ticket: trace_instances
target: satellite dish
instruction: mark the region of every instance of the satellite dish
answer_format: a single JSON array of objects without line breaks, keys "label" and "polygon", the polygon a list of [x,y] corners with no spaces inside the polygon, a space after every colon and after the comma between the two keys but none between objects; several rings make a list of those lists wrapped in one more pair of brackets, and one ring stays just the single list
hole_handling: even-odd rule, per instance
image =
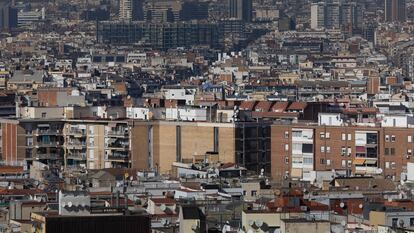
[{"label": "satellite dish", "polygon": [[341,202],[340,205],[341,208],[344,208],[345,207],[345,203],[343,202]]},{"label": "satellite dish", "polygon": [[260,228],[261,227],[263,226],[263,221],[261,220],[256,220],[255,222],[256,226]]},{"label": "satellite dish", "polygon": [[163,219],[162,218],[161,223],[163,226],[167,226],[169,224],[169,220],[167,219]]},{"label": "satellite dish", "polygon": [[196,225],[192,225],[191,228],[194,232],[195,231],[198,229],[198,226]]},{"label": "satellite dish", "polygon": [[346,222],[347,221],[343,220],[341,221],[341,225],[345,227],[346,226]]},{"label": "satellite dish", "polygon": [[248,222],[250,226],[253,226],[255,224],[254,220],[249,220],[249,222]]},{"label": "satellite dish", "polygon": [[72,207],[72,205],[73,205],[71,201],[70,201],[67,203],[68,207]]},{"label": "satellite dish", "polygon": [[363,203],[359,204],[359,208],[362,209],[363,208],[363,204],[361,204]]},{"label": "satellite dish", "polygon": [[161,211],[165,212],[167,210],[167,206],[165,204],[161,204],[161,205],[160,207]]}]

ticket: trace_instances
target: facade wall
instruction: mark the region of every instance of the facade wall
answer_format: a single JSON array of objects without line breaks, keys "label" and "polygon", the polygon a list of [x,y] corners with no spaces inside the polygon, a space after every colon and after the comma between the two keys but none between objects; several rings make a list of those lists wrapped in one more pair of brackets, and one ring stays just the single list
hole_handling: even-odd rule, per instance
[{"label": "facade wall", "polygon": [[149,124],[136,124],[131,129],[131,144],[130,142],[131,148],[131,164],[132,168],[141,169],[148,169],[150,165],[149,163],[151,154],[150,153],[150,144],[152,143],[151,136],[152,126]]},{"label": "facade wall", "polygon": [[[87,154],[88,168],[100,169],[105,168],[104,159],[105,159],[104,154],[105,154],[104,147],[105,146],[104,125],[96,124],[91,124],[93,125],[89,125],[88,137],[87,138],[89,144],[91,142],[91,138],[93,138],[93,144],[88,149]],[[91,128],[93,128],[93,135],[90,129]],[[92,151],[93,153],[93,158],[91,155]]]},{"label": "facade wall", "polygon": [[[132,168],[143,169],[154,168],[163,173],[168,173],[171,171],[173,162],[179,161],[184,162],[192,162],[197,159],[203,158],[207,152],[214,152],[218,153],[218,161],[225,163],[235,163],[235,144],[234,127],[230,124],[203,123],[181,122],[138,122],[132,127],[131,152]],[[218,135],[216,135],[216,149],[215,146],[215,130]]]},{"label": "facade wall", "polygon": [[[386,128],[355,126],[350,127],[338,126],[296,125],[272,125],[272,178],[279,182],[287,178],[296,178],[297,172],[292,162],[292,144],[296,143],[292,137],[292,130],[301,129],[312,129],[314,132],[313,142],[314,164],[314,171],[343,171],[350,175],[383,175],[387,178],[396,180],[400,180],[401,174],[407,171],[407,162],[413,162],[414,148],[414,131],[409,128],[397,128],[399,127]],[[305,179],[303,176],[298,179]]]},{"label": "facade wall", "polygon": [[[401,172],[406,171],[407,166],[407,162],[414,162],[413,154],[414,152],[414,130],[409,128],[382,128],[380,137],[381,143],[380,151],[381,155],[380,166],[384,173],[385,177],[392,178],[399,180]],[[410,135],[411,141],[409,138]]]},{"label": "facade wall", "polygon": [[3,123],[1,124],[2,132],[2,159],[6,161],[6,163],[11,163],[16,162],[18,161],[17,148],[17,124],[9,123]]}]

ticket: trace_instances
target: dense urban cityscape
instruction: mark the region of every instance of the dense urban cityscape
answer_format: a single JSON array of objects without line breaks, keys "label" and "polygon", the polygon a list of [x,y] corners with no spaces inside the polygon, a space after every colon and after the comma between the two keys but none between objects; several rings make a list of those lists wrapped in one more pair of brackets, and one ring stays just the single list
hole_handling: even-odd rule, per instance
[{"label": "dense urban cityscape", "polygon": [[407,233],[414,231],[414,0],[62,0],[0,0],[0,233],[205,233],[209,232],[238,233]]}]

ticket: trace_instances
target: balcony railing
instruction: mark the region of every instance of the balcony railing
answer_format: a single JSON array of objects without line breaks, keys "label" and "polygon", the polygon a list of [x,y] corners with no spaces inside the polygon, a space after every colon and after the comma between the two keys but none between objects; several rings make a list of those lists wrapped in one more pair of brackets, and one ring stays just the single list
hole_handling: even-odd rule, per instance
[{"label": "balcony railing", "polygon": [[106,149],[122,150],[128,150],[129,148],[129,144],[121,144],[117,143],[114,143],[106,145]]},{"label": "balcony railing", "polygon": [[124,137],[128,136],[129,133],[128,130],[124,129],[126,130],[115,130],[117,131],[110,130],[112,131],[107,131],[107,136],[118,137]]},{"label": "balcony railing", "polygon": [[66,134],[68,135],[81,136],[85,136],[86,134],[86,130],[76,129],[72,128],[68,130]]},{"label": "balcony railing", "polygon": [[106,155],[106,160],[118,161],[122,161],[126,162],[130,159],[129,158],[128,156],[120,156],[108,155],[107,157]]},{"label": "balcony railing", "polygon": [[355,170],[356,174],[377,174],[379,170],[377,167],[360,166],[355,166]]},{"label": "balcony railing", "polygon": [[40,131],[39,129],[35,131],[35,134],[38,135],[56,135],[61,134],[61,131],[56,129],[56,130],[51,129],[41,130]]},{"label": "balcony railing", "polygon": [[82,141],[70,141],[65,143],[66,148],[71,149],[83,148],[86,147],[87,143],[86,145],[86,142]]},{"label": "balcony railing", "polygon": [[60,154],[54,153],[50,153],[38,152],[35,154],[33,154],[32,159],[46,159],[55,160],[60,158]]},{"label": "balcony railing", "polygon": [[68,159],[81,160],[86,160],[86,153],[69,153],[67,156]]},{"label": "balcony railing", "polygon": [[61,147],[63,143],[57,142],[51,142],[47,143],[43,142],[36,142],[38,143],[34,146],[38,148],[41,147]]}]

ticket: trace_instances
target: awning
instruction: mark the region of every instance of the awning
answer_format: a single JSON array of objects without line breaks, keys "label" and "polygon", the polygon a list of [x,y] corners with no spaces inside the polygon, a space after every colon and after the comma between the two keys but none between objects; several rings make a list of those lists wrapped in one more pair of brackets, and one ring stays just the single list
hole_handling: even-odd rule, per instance
[{"label": "awning", "polygon": [[296,178],[302,178],[302,169],[292,168],[291,171],[291,177]]},{"label": "awning", "polygon": [[363,165],[365,163],[366,159],[362,158],[357,158],[353,160],[353,164],[356,165]]},{"label": "awning", "polygon": [[365,147],[363,146],[356,146],[356,152],[359,153],[365,153],[366,151]]},{"label": "awning", "polygon": [[372,165],[377,164],[377,160],[367,160],[366,159],[365,164],[369,165]]}]

